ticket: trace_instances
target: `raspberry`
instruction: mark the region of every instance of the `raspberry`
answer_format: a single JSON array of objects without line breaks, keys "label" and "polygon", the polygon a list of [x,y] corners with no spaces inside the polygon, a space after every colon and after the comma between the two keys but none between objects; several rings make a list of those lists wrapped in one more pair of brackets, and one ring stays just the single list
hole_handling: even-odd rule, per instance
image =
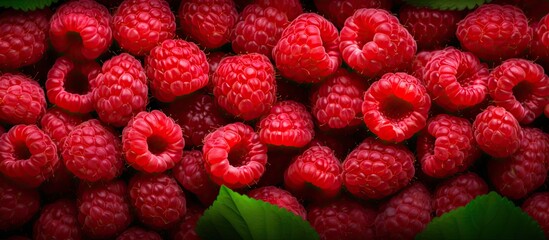
[{"label": "raspberry", "polygon": [[417,156],[420,161],[423,172],[432,177],[441,178],[448,177],[456,173],[465,171],[476,159],[480,157],[481,153],[477,147],[473,135],[472,124],[466,119],[445,114],[440,114],[428,120],[426,128],[422,131],[417,140]]},{"label": "raspberry", "polygon": [[363,205],[357,201],[346,198],[343,198],[326,203],[309,205],[307,218],[311,225],[319,234],[321,240],[342,239],[374,239],[374,221],[377,214],[374,208]]},{"label": "raspberry", "polygon": [[323,0],[314,0],[314,3],[320,13],[333,23],[337,28],[341,29],[344,25],[345,21],[352,16],[355,11],[362,8],[370,8],[390,10],[392,6],[392,2],[389,0],[372,0],[368,1],[356,0],[333,0],[329,1]]},{"label": "raspberry", "polygon": [[295,159],[286,170],[284,174],[284,186],[298,198],[311,199],[327,199],[332,198],[339,194],[342,186],[342,169],[340,161],[336,158],[333,151],[327,146],[311,146]]},{"label": "raspberry", "polygon": [[261,142],[258,134],[254,132],[254,128],[239,122],[226,125],[215,130],[204,138],[203,155],[205,163],[204,164],[206,170],[212,180],[219,185],[225,185],[230,188],[240,188],[255,184],[264,172],[267,161],[267,146]]},{"label": "raspberry", "polygon": [[[489,177],[498,192],[504,196],[514,199],[520,199],[526,196],[544,184],[547,176],[547,160],[549,156],[549,150],[547,146],[547,142],[543,132],[541,130],[533,128],[522,128],[523,134],[518,150],[508,157],[501,159],[492,159],[487,165]],[[509,141],[510,137],[502,136],[503,139]],[[506,146],[500,145],[500,149]]]},{"label": "raspberry", "polygon": [[182,219],[186,212],[186,201],[184,193],[177,183],[175,179],[163,173],[154,175],[138,174],[132,177],[129,184],[129,192],[131,203],[141,222],[150,227],[157,229],[165,229],[171,227]]},{"label": "raspberry", "polygon": [[339,43],[338,32],[337,28],[330,22],[318,14],[312,13],[304,13],[295,18],[284,30],[279,40],[273,49],[272,54],[278,70],[283,77],[302,83],[314,83],[319,82],[335,72],[341,64],[341,55],[338,48]]},{"label": "raspberry", "polygon": [[46,134],[35,125],[15,125],[8,132],[0,136],[0,173],[12,180],[29,187],[37,187],[48,178],[51,177],[54,171],[59,166],[59,159],[56,145],[47,134]]},{"label": "raspberry", "polygon": [[94,81],[101,70],[101,68],[96,62],[91,61],[83,63],[76,63],[65,57],[60,57],[55,62],[48,74],[46,85],[47,95],[49,102],[71,112],[84,113],[88,113],[94,110],[92,99],[92,91],[98,83]]},{"label": "raspberry", "polygon": [[435,50],[433,51],[421,51],[416,54],[414,58],[410,67],[410,71],[411,75],[415,77],[419,80],[423,82],[423,72],[428,62],[434,54],[443,50]]},{"label": "raspberry", "polygon": [[107,51],[112,42],[111,20],[111,15],[106,7],[92,0],[79,0],[65,3],[58,8],[50,20],[49,37],[51,43],[57,52],[63,53],[67,54],[70,58],[78,60],[85,60],[83,59],[93,60],[97,58],[103,53]]},{"label": "raspberry", "polygon": [[520,123],[527,124],[533,122],[535,118],[539,117],[543,112],[545,105],[549,103],[549,77],[545,75],[543,67],[530,61],[523,59],[508,59],[491,71],[488,81],[488,86],[490,95],[494,101],[495,105],[503,107],[515,117]]},{"label": "raspberry", "polygon": [[303,13],[303,8],[300,1],[298,0],[254,0],[253,3],[257,4],[264,8],[272,7],[277,9],[287,15],[288,20],[292,21],[293,20],[297,17]]},{"label": "raspberry", "polygon": [[112,130],[104,126],[96,119],[91,119],[80,124],[71,131],[65,139],[61,148],[61,152],[63,160],[67,169],[80,179],[92,182],[103,180],[107,181],[111,180],[120,175],[123,169],[124,165],[121,140],[115,134]]},{"label": "raspberry", "polygon": [[195,194],[203,204],[208,206],[212,204],[218,195],[219,190],[219,186],[212,182],[204,166],[205,163],[202,152],[198,150],[194,150],[190,151],[184,151],[181,161],[173,168],[172,175],[185,189]]},{"label": "raspberry", "polygon": [[77,199],[78,219],[83,233],[90,238],[99,239],[104,239],[111,238],[120,234],[128,227],[132,220],[129,203],[127,195],[127,188],[125,182],[121,180],[117,180],[104,184],[89,185],[88,183],[81,183]]},{"label": "raspberry", "polygon": [[545,66],[549,66],[549,14],[547,14],[541,18],[539,22],[533,23],[531,27],[533,30],[533,36],[530,47],[529,52],[531,59],[538,59],[540,63],[545,63]]},{"label": "raspberry", "polygon": [[171,39],[175,36],[176,24],[175,17],[171,10],[167,1],[163,0],[155,0],[151,1],[145,0],[124,0],[118,7],[113,15],[113,36],[122,49],[130,53],[135,56],[141,56],[149,53],[149,51],[159,43],[167,39]]},{"label": "raspberry", "polygon": [[312,113],[321,128],[335,129],[358,126],[362,121],[362,115],[361,108],[363,100],[363,96],[368,86],[361,77],[342,68],[340,68],[336,73],[315,87],[311,95]]},{"label": "raspberry", "polygon": [[465,50],[473,53],[478,57],[484,60],[495,62],[518,56],[524,52],[528,46],[532,38],[532,30],[528,25],[528,19],[520,9],[514,6],[510,5],[484,4],[468,14],[458,23],[456,35],[461,45]]},{"label": "raspberry", "polygon": [[477,115],[473,123],[473,127],[475,140],[480,148],[486,153],[496,158],[508,157],[519,149],[523,136],[521,127],[518,122],[513,116],[513,115],[501,107],[490,106],[484,110],[484,111]]},{"label": "raspberry", "polygon": [[203,214],[204,209],[196,207],[189,207],[186,214],[181,222],[177,226],[172,229],[171,239],[176,240],[201,240],[195,230],[197,223]]},{"label": "raspberry", "polygon": [[1,177],[0,178],[0,192],[2,193],[0,196],[0,231],[13,230],[19,228],[31,219],[38,211],[40,207],[40,196],[37,190],[31,189],[26,189],[16,185]]},{"label": "raspberry", "polygon": [[433,200],[432,205],[435,212],[436,216],[440,216],[445,213],[459,207],[464,206],[476,197],[488,193],[488,187],[484,180],[474,173],[467,173],[450,178],[438,185],[433,196]]},{"label": "raspberry", "polygon": [[307,214],[305,209],[293,195],[289,192],[280,188],[273,186],[266,186],[264,187],[257,188],[247,193],[248,196],[255,199],[264,201],[284,209],[300,217],[305,220]]},{"label": "raspberry", "polygon": [[405,73],[386,73],[378,81],[374,82],[364,94],[364,101],[362,105],[362,111],[366,125],[370,130],[380,138],[387,141],[401,142],[411,137],[426,125],[427,114],[431,106],[431,100],[425,89],[421,84],[418,79]]},{"label": "raspberry", "polygon": [[351,17],[349,17],[341,31],[339,48],[344,61],[353,69],[363,75],[369,77],[381,76],[385,73],[404,70],[412,60],[416,52],[417,48],[416,42],[404,26],[401,25],[398,19],[386,10],[366,8],[357,10]]},{"label": "raspberry", "polygon": [[3,12],[0,18],[0,69],[15,69],[34,64],[42,58],[48,47],[47,33],[49,26],[49,18],[50,12],[46,10],[38,10],[25,12],[21,11],[10,10]]},{"label": "raspberry", "polygon": [[417,234],[422,231],[431,220],[431,197],[429,192],[423,184],[419,183],[414,183],[403,190],[397,195],[393,197],[384,204],[381,207],[375,221],[375,230],[377,239],[414,239]]},{"label": "raspberry", "polygon": [[431,97],[438,105],[449,111],[454,111],[477,105],[483,101],[487,93],[487,84],[489,71],[485,64],[483,64],[471,53],[461,51],[452,47],[449,47],[441,51],[435,52],[425,65],[423,72],[423,79]]},{"label": "raspberry", "polygon": [[200,45],[207,48],[218,48],[229,42],[231,32],[238,18],[238,13],[234,3],[232,0],[184,0],[180,5],[178,14],[181,26],[184,33],[192,38]]},{"label": "raspberry", "polygon": [[157,232],[151,231],[146,230],[139,227],[130,227],[117,237],[116,240],[144,240],[142,239],[151,240],[162,240],[162,238]]},{"label": "raspberry", "polygon": [[54,106],[49,108],[43,116],[40,121],[40,126],[43,131],[50,136],[55,143],[59,151],[61,147],[64,140],[75,127],[85,121],[90,119],[92,117],[89,115],[83,115],[71,113],[67,112],[59,107]]},{"label": "raspberry", "polygon": [[130,119],[136,114],[144,110],[148,103],[148,95],[147,78],[144,70],[140,62],[132,56],[126,53],[121,54],[113,57],[103,63],[102,70],[96,78],[96,88],[93,89],[92,98],[96,110],[99,117],[103,122],[118,127],[125,126]]},{"label": "raspberry", "polygon": [[129,121],[122,133],[123,150],[125,154],[127,163],[136,169],[149,173],[163,172],[175,166],[181,159],[182,153],[185,143],[182,134],[181,128],[171,118],[166,116],[163,112],[156,110],[149,112],[141,112]]},{"label": "raspberry", "polygon": [[227,57],[222,60],[213,75],[212,80],[214,88],[213,91],[215,98],[219,106],[231,114],[244,120],[251,120],[259,117],[269,111],[276,99],[276,92],[275,71],[273,66],[269,60],[265,55],[253,53],[229,57]]},{"label": "raspberry", "polygon": [[540,192],[531,196],[525,200],[521,207],[523,211],[532,217],[537,222],[544,232],[546,237],[549,236],[549,211],[548,213],[549,205],[549,192]]},{"label": "raspberry", "polygon": [[31,79],[26,75],[5,73],[5,74],[0,75],[0,121],[13,125],[20,124],[34,124],[39,120],[46,110],[46,101],[44,92],[37,82]]},{"label": "raspberry", "polygon": [[279,101],[273,106],[268,114],[262,117],[258,125],[259,134],[261,142],[275,146],[302,147],[308,144],[314,138],[314,125],[312,117],[303,104],[293,101]]},{"label": "raspberry", "polygon": [[66,199],[60,199],[43,207],[40,214],[40,217],[35,221],[33,229],[33,239],[38,240],[65,239],[82,239],[81,229],[78,226],[77,216],[78,212],[74,201]]},{"label": "raspberry", "polygon": [[168,39],[152,49],[145,60],[145,69],[147,76],[150,80],[150,85],[153,96],[160,101],[165,102],[171,102],[177,97],[191,93],[207,85],[208,81],[209,66],[204,52],[194,43],[178,39]]}]

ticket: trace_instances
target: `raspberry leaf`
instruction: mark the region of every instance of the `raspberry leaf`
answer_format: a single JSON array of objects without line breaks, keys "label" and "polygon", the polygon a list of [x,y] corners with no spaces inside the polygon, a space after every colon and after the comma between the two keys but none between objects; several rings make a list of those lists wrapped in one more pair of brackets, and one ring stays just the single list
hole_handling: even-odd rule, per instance
[{"label": "raspberry leaf", "polygon": [[491,2],[491,0],[458,0],[460,1],[452,0],[405,0],[408,4],[413,5],[419,7],[425,7],[433,9],[444,10],[456,10],[473,9],[485,3]]},{"label": "raspberry leaf", "polygon": [[291,212],[266,202],[250,198],[244,195],[239,194],[222,185],[217,198],[211,206],[207,209],[197,223],[196,231],[201,239],[210,239],[214,240],[225,239],[241,239],[245,240],[276,239],[291,239],[308,240],[319,239],[317,232],[312,228],[310,224]]},{"label": "raspberry leaf", "polygon": [[489,193],[477,197],[464,207],[458,208],[439,217],[433,219],[431,223],[416,237],[416,240],[429,239],[438,239],[442,240],[447,239],[544,239],[544,234],[537,222],[510,201],[494,192]]},{"label": "raspberry leaf", "polygon": [[26,11],[30,11],[38,9],[42,9],[49,6],[54,3],[58,1],[59,0],[0,0],[0,7],[11,8],[18,10]]}]

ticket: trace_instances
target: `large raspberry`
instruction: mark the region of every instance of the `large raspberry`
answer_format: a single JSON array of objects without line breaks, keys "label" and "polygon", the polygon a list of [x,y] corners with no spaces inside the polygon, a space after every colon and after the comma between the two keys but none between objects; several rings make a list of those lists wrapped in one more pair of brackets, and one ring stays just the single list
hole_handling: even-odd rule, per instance
[{"label": "large raspberry", "polygon": [[162,238],[158,233],[154,231],[150,231],[137,227],[134,226],[127,229],[115,239],[118,240],[162,240]]},{"label": "large raspberry", "polygon": [[314,3],[320,13],[333,23],[337,28],[341,29],[344,25],[347,18],[351,17],[356,10],[363,8],[384,9],[388,11],[390,10],[393,4],[390,0],[370,0],[366,1],[362,0],[314,0]]},{"label": "large raspberry", "polygon": [[40,214],[40,217],[35,221],[33,229],[33,239],[38,240],[67,239],[72,239],[77,240],[82,239],[82,234],[78,224],[77,215],[78,213],[76,204],[73,200],[65,199],[60,199],[43,207]]},{"label": "large raspberry", "polygon": [[40,126],[43,131],[51,137],[58,147],[59,151],[63,141],[76,126],[87,120],[92,116],[88,115],[83,115],[66,112],[67,111],[54,106],[49,108],[43,116],[40,121]]},{"label": "large raspberry", "polygon": [[253,0],[253,3],[259,5],[264,8],[272,7],[277,9],[282,12],[287,16],[287,19],[291,21],[303,13],[303,7],[300,0]]},{"label": "large raspberry", "polygon": [[215,98],[220,107],[224,109],[231,114],[245,120],[251,120],[259,117],[268,112],[276,100],[276,92],[275,71],[273,66],[269,60],[265,55],[254,53],[249,54],[227,57],[222,60],[213,75],[212,80],[214,88],[213,91]]},{"label": "large raspberry", "polygon": [[283,208],[292,213],[300,217],[305,220],[307,214],[305,209],[293,195],[289,192],[283,189],[273,186],[265,186],[252,190],[247,193],[248,196],[255,199],[264,201],[277,206]]},{"label": "large raspberry", "polygon": [[539,225],[543,230],[545,234],[546,238],[549,237],[549,192],[539,192],[527,198],[521,206],[522,210],[532,217]]},{"label": "large raspberry", "polygon": [[524,52],[528,46],[532,38],[532,30],[528,25],[528,20],[520,8],[510,5],[484,4],[470,13],[463,19],[458,24],[456,35],[462,46],[466,51],[470,51],[483,60],[498,62],[509,58],[518,56]]},{"label": "large raspberry", "polygon": [[37,82],[25,75],[5,73],[5,74],[0,75],[0,122],[8,123],[13,125],[18,124],[36,124],[46,110],[46,98],[43,90]]},{"label": "large raspberry", "polygon": [[165,102],[171,102],[177,97],[192,93],[208,84],[209,65],[207,61],[205,53],[194,43],[179,39],[167,39],[152,49],[145,59],[145,69],[147,76],[150,80],[150,85],[153,96],[160,101]]},{"label": "large raspberry", "polygon": [[173,168],[172,175],[185,189],[195,194],[202,203],[207,206],[211,205],[216,198],[219,191],[219,185],[215,184],[210,178],[204,166],[205,162],[204,161],[202,152],[198,150],[194,150],[190,151],[184,151],[181,161]]},{"label": "large raspberry", "polygon": [[23,185],[30,187],[37,187],[48,178],[52,176],[59,163],[59,158],[56,145],[49,136],[35,125],[15,125],[8,132],[0,136],[0,173],[13,180]]},{"label": "large raspberry", "polygon": [[314,138],[314,124],[311,115],[303,104],[293,101],[280,101],[273,106],[268,114],[262,117],[258,126],[259,134],[260,138],[263,143],[277,146],[302,147],[308,144]]},{"label": "large raspberry", "polygon": [[19,228],[31,219],[38,211],[40,207],[40,196],[37,190],[31,189],[26,189],[16,185],[0,176],[0,192],[2,193],[0,196],[0,231],[13,230]]},{"label": "large raspberry", "polygon": [[369,77],[381,76],[385,73],[404,70],[412,60],[417,50],[417,46],[415,40],[397,18],[387,11],[382,9],[363,8],[358,10],[350,17],[349,17],[341,31],[339,48],[344,61],[353,69],[363,75]]},{"label": "large raspberry", "polygon": [[106,7],[92,0],[81,0],[79,1],[73,1],[65,3],[59,7],[50,20],[49,37],[52,44],[56,51],[67,54],[71,58],[79,60],[85,60],[83,59],[93,60],[97,58],[109,48],[112,42],[111,20],[111,15]]},{"label": "large raspberry", "polygon": [[533,38],[530,45],[529,54],[531,55],[531,59],[538,59],[540,62],[545,64],[544,67],[549,67],[549,13],[542,17],[539,22],[532,24],[533,34]]},{"label": "large raspberry", "polygon": [[243,123],[238,122],[226,125],[215,130],[204,138],[203,155],[205,161],[204,165],[211,179],[219,185],[223,184],[230,188],[240,188],[255,184],[264,172],[267,161],[267,146],[261,142],[258,134],[254,132],[253,128]]},{"label": "large raspberry", "polygon": [[427,114],[431,106],[431,100],[425,89],[418,79],[405,73],[387,73],[371,85],[364,95],[364,101],[362,105],[362,110],[364,121],[369,129],[380,138],[387,141],[401,142],[411,137],[426,125]]},{"label": "large raspberry", "polygon": [[483,151],[492,156],[498,158],[510,156],[512,154],[520,147],[523,135],[521,126],[511,113],[507,112],[503,107],[488,106],[484,111],[477,115],[473,123],[473,127],[475,140],[478,145]]},{"label": "large raspberry", "polygon": [[338,30],[333,24],[318,14],[312,13],[304,13],[292,21],[283,31],[279,41],[273,49],[272,54],[277,68],[282,76],[297,82],[314,83],[319,82],[335,72],[341,64],[341,55],[338,48],[339,44]]}]

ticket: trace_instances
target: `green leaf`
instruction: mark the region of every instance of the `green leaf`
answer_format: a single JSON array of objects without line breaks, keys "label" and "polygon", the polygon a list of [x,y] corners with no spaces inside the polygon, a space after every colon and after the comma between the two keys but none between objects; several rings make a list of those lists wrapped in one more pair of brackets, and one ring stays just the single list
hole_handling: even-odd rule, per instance
[{"label": "green leaf", "polygon": [[491,0],[405,0],[408,4],[419,7],[425,7],[433,9],[444,10],[456,10],[473,9],[485,3],[491,2]]},{"label": "green leaf", "polygon": [[543,231],[533,219],[510,201],[494,192],[488,194],[479,196],[463,207],[458,208],[439,217],[433,219],[431,223],[416,237],[417,240],[432,239],[442,240],[449,239],[538,239],[545,239]]},{"label": "green leaf", "polygon": [[241,195],[222,185],[218,196],[210,208],[207,209],[197,223],[196,231],[202,240],[210,239],[214,240],[227,239],[260,240],[269,239],[291,239],[308,240],[319,239],[317,232],[313,229],[309,223],[298,216],[286,210],[266,202],[250,198],[244,195]]},{"label": "green leaf", "polygon": [[59,0],[0,0],[0,7],[11,8],[19,10],[28,11],[30,11],[38,9],[42,9],[49,6],[54,3],[58,1]]}]

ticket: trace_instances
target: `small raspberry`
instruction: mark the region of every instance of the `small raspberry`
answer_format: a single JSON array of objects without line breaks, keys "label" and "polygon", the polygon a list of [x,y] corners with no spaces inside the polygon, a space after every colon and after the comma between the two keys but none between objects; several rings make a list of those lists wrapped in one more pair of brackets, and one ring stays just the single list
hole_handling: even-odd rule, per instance
[{"label": "small raspberry", "polygon": [[172,229],[171,238],[173,240],[201,240],[195,230],[197,223],[202,216],[205,209],[198,207],[189,207],[186,214],[181,222],[177,226]]},{"label": "small raspberry", "polygon": [[240,188],[255,184],[264,172],[267,161],[267,149],[266,145],[260,142],[260,138],[253,128],[243,123],[238,122],[226,125],[209,134],[204,138],[203,155],[205,163],[204,165],[211,179],[219,185],[225,185],[230,188]]},{"label": "small raspberry", "polygon": [[92,117],[89,115],[85,115],[70,113],[58,107],[54,106],[49,108],[43,116],[40,121],[40,126],[43,131],[50,136],[55,143],[59,151],[61,147],[64,140],[75,127],[85,121],[90,119]]},{"label": "small raspberry", "polygon": [[336,27],[340,29],[343,27],[346,20],[353,15],[354,12],[359,9],[364,8],[383,9],[389,11],[393,5],[390,0],[371,0],[367,1],[359,0],[332,0],[328,1],[324,0],[314,0],[314,3],[320,13],[333,23]]},{"label": "small raspberry", "polygon": [[35,125],[17,125],[10,128],[8,132],[0,136],[0,173],[12,180],[29,187],[37,187],[52,175],[59,164],[59,158],[56,145],[49,136]]},{"label": "small raspberry", "polygon": [[217,197],[220,187],[211,180],[204,166],[205,163],[202,152],[198,150],[193,150],[191,151],[184,151],[181,161],[173,168],[172,175],[185,189],[195,194],[202,203],[207,206],[211,205]]},{"label": "small raspberry", "polygon": [[276,100],[276,92],[275,71],[273,66],[269,60],[265,55],[254,53],[228,57],[222,60],[213,75],[212,80],[214,88],[213,91],[215,98],[219,106],[231,114],[244,120],[251,120],[259,117],[268,112]]},{"label": "small raspberry", "polygon": [[488,193],[488,187],[484,180],[475,173],[467,173],[450,178],[438,185],[433,196],[432,206],[436,216],[440,216],[445,213],[459,207],[464,206],[476,197]]},{"label": "small raspberry", "polygon": [[49,37],[51,43],[57,52],[66,53],[71,59],[82,60],[86,59],[91,60],[97,59],[103,53],[107,51],[112,42],[111,20],[111,15],[106,7],[92,0],[81,0],[79,1],[73,1],[65,3],[58,8],[50,20]]},{"label": "small raspberry", "polygon": [[431,106],[431,102],[430,98],[422,84],[414,77],[405,73],[387,73],[371,85],[364,95],[364,101],[362,105],[362,111],[366,125],[370,130],[380,138],[387,141],[401,142],[411,137],[426,125],[427,114]]},{"label": "small raspberry", "polygon": [[314,138],[314,124],[311,115],[303,104],[293,101],[281,101],[276,103],[275,103],[268,114],[263,116],[258,124],[258,128],[260,139],[263,143],[276,146],[283,146],[300,148],[308,144]]},{"label": "small raspberry", "polygon": [[501,107],[490,106],[484,110],[484,111],[477,115],[473,123],[473,127],[475,140],[480,148],[486,153],[496,158],[500,158],[509,156],[515,152],[520,147],[523,135],[522,133],[522,129],[518,122],[513,116],[513,115]]},{"label": "small raspberry", "polygon": [[549,237],[549,192],[539,192],[527,198],[521,206],[522,210],[532,217],[537,222],[544,232],[546,237]]},{"label": "small raspberry", "polygon": [[36,240],[69,239],[76,239],[74,240],[82,239],[81,231],[78,225],[77,215],[78,213],[76,204],[73,200],[65,199],[60,199],[43,207],[40,214],[40,217],[35,221],[33,229],[33,239]]},{"label": "small raspberry", "polygon": [[4,178],[0,177],[0,200],[0,231],[5,231],[18,229],[31,219],[38,211],[40,207],[40,196],[37,190],[23,188],[12,183]]},{"label": "small raspberry", "polygon": [[150,85],[153,96],[160,101],[165,102],[171,102],[177,97],[192,93],[208,84],[209,65],[207,61],[205,53],[194,43],[179,39],[169,39],[164,41],[152,49],[145,59],[145,69],[147,76],[150,80]]},{"label": "small raspberry", "polygon": [[300,217],[305,221],[307,213],[305,209],[293,195],[289,192],[283,189],[273,186],[266,186],[264,187],[257,188],[247,193],[248,196],[255,199],[264,201],[284,209]]},{"label": "small raspberry", "polygon": [[530,47],[529,52],[531,59],[538,59],[541,63],[545,63],[545,66],[549,66],[549,13],[542,17],[539,22],[534,23],[531,27],[533,30],[533,36]]},{"label": "small raspberry", "polygon": [[532,30],[528,25],[528,20],[520,8],[510,5],[484,4],[468,14],[458,23],[456,35],[461,45],[465,50],[473,53],[478,57],[484,60],[495,62],[518,56],[524,52],[528,46],[532,38]]},{"label": "small raspberry", "polygon": [[415,183],[402,190],[399,194],[393,197],[381,206],[380,210],[375,220],[375,229],[377,239],[414,239],[416,235],[422,231],[431,220],[431,214],[432,210],[430,193],[424,185],[420,183]]},{"label": "small raspberry", "polygon": [[43,90],[37,82],[25,75],[5,73],[5,74],[0,75],[0,121],[13,125],[20,124],[36,124],[46,110],[46,98]]},{"label": "small raspberry", "polygon": [[336,27],[330,22],[318,14],[312,13],[305,13],[300,15],[289,24],[284,30],[278,42],[273,49],[272,54],[278,70],[283,77],[302,83],[314,83],[319,82],[335,72],[341,64],[341,55],[338,48],[339,44],[338,31]]},{"label": "small raspberry", "polygon": [[153,231],[149,231],[139,227],[134,226],[127,229],[115,239],[118,240],[162,240],[162,238],[157,232]]},{"label": "small raspberry", "polygon": [[277,9],[285,14],[290,21],[294,20],[297,17],[303,13],[303,7],[300,0],[253,0],[253,3],[257,4],[264,8],[272,7]]},{"label": "small raspberry", "polygon": [[124,160],[122,152],[122,146],[121,141],[112,130],[103,125],[96,119],[91,119],[80,124],[71,131],[65,139],[61,148],[62,157],[66,167],[70,171],[76,176],[81,179],[92,182],[101,180],[108,181],[113,179],[121,174],[124,166]]}]

